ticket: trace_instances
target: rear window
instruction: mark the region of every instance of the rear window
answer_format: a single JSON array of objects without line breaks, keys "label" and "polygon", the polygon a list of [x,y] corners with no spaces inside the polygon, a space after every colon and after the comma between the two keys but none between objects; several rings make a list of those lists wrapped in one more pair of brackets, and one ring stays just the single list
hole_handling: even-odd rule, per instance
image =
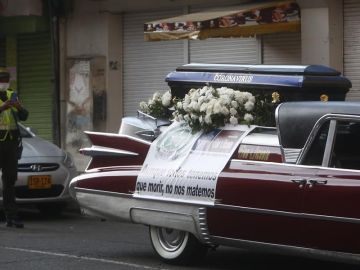
[{"label": "rear window", "polygon": [[236,151],[233,156],[234,159],[249,160],[257,161],[274,162],[283,163],[283,158],[277,134],[276,129],[272,128],[266,128],[258,127],[245,137]]},{"label": "rear window", "polygon": [[273,162],[282,163],[283,161],[281,152],[280,147],[268,146],[259,145],[255,145],[241,144],[236,154],[236,159],[246,160],[261,161]]}]

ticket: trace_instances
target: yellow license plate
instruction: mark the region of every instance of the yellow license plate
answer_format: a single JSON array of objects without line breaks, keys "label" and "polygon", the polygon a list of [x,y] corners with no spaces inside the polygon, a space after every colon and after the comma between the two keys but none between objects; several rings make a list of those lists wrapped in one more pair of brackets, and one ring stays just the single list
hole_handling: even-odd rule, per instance
[{"label": "yellow license plate", "polygon": [[28,185],[29,189],[47,189],[51,188],[52,183],[51,180],[51,176],[47,175],[36,175],[34,176],[30,176],[28,181]]}]

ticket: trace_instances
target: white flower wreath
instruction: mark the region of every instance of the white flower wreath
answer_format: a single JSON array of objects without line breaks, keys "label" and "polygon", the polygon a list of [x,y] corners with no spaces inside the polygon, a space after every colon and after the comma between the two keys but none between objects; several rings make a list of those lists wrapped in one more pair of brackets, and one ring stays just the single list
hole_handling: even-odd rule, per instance
[{"label": "white flower wreath", "polygon": [[173,106],[171,91],[167,91],[161,95],[159,91],[154,93],[152,98],[148,100],[148,102],[143,101],[139,103],[140,111],[141,111],[154,117],[159,118],[167,118],[167,119],[171,117],[171,113],[169,109],[169,108]]},{"label": "white flower wreath", "polygon": [[179,101],[175,104],[175,111],[173,114],[175,121],[185,121],[191,127],[194,132],[201,130],[207,132],[215,128],[221,127],[228,123],[235,125],[241,123],[250,124],[255,119],[251,113],[253,111],[255,104],[255,98],[250,92],[244,92],[225,87],[217,88],[206,86],[198,89],[191,89],[185,96],[183,100]]}]

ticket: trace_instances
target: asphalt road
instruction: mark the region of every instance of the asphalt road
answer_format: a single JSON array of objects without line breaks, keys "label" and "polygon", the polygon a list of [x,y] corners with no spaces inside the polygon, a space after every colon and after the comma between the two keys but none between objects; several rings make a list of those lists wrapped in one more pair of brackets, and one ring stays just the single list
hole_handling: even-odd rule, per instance
[{"label": "asphalt road", "polygon": [[251,253],[246,251],[234,248],[220,247],[215,251],[210,251],[203,261],[196,266],[186,267],[166,265],[159,260],[153,251],[149,240],[147,226],[117,222],[103,221],[96,218],[85,217],[75,212],[68,212],[59,217],[44,217],[35,210],[27,209],[21,212],[25,225],[24,229],[7,228],[0,223],[0,270],[48,270],[87,269],[85,270],[99,269],[103,270],[142,269],[152,270],[159,269],[186,269],[191,270],[196,269],[231,269],[254,270],[275,269],[279,270],[308,269],[333,269],[350,270],[359,268],[343,264],[328,263],[305,259]]}]

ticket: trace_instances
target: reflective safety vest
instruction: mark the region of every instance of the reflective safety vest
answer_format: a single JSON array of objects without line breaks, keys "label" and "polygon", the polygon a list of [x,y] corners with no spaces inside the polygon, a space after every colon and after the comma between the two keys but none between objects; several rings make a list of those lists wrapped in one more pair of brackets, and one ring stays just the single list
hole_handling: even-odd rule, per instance
[{"label": "reflective safety vest", "polygon": [[[7,131],[3,137],[4,138],[0,138],[0,141],[5,140],[10,130],[16,130],[17,128],[17,124],[14,113],[18,112],[16,108],[9,108],[1,112],[0,113],[0,131]],[[14,91],[10,90],[6,90],[6,93],[7,99],[11,99],[12,95],[13,95]],[[0,106],[2,106],[4,102],[0,99]]]}]

